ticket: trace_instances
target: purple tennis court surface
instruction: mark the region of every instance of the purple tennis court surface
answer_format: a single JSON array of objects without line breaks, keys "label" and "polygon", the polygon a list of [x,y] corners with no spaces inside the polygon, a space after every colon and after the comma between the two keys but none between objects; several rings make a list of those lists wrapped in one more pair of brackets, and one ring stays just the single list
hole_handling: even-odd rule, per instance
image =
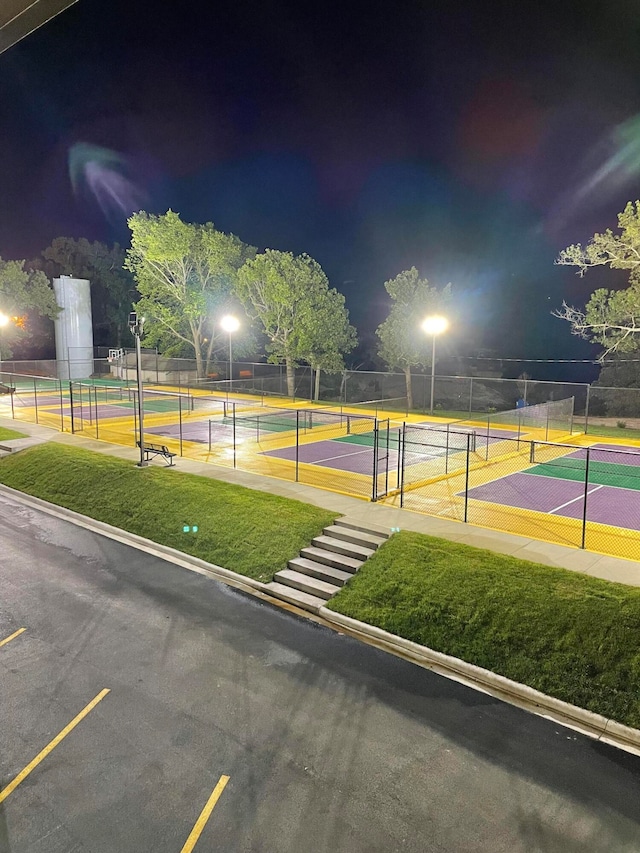
[{"label": "purple tennis court surface", "polygon": [[[468,498],[575,519],[583,519],[585,488],[584,483],[536,474],[529,474],[525,471],[509,475],[469,490]],[[587,488],[587,520],[598,523],[634,530],[640,530],[640,491],[604,485],[593,484]],[[640,464],[640,455],[637,448],[612,446],[599,444],[592,447],[590,459],[602,462],[623,463],[634,465]],[[586,458],[586,448],[568,454],[564,458]],[[625,455],[624,451],[636,454],[632,457]]]}]

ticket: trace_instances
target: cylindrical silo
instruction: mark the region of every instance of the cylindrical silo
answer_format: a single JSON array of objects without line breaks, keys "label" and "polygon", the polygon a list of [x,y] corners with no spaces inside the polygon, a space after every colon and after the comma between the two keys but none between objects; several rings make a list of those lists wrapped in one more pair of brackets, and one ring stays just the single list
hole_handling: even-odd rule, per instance
[{"label": "cylindrical silo", "polygon": [[58,370],[58,378],[63,380],[88,378],[93,372],[93,334],[90,289],[90,282],[86,279],[78,279],[68,276],[61,276],[52,280],[57,303],[62,308],[55,321],[56,354]]}]

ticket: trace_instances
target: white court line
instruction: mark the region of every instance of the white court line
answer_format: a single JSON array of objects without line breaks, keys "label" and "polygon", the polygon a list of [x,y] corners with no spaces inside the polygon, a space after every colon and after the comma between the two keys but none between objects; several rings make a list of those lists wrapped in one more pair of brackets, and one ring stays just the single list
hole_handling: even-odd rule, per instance
[{"label": "white court line", "polygon": [[[585,494],[583,493],[575,498],[570,500],[551,510],[546,514],[552,514],[565,507],[579,500],[584,500]],[[595,487],[591,490],[586,492],[586,496],[590,495],[602,488],[603,488],[604,484],[602,484]]]},{"label": "white court line", "polygon": [[[369,452],[373,453],[373,447],[368,447],[363,449],[349,453],[342,454],[328,457],[311,462],[305,464],[322,464],[323,462],[350,457],[351,456]],[[301,445],[301,448],[305,446],[306,445]],[[298,461],[304,461],[303,459]],[[311,447],[313,443],[310,445]]]}]

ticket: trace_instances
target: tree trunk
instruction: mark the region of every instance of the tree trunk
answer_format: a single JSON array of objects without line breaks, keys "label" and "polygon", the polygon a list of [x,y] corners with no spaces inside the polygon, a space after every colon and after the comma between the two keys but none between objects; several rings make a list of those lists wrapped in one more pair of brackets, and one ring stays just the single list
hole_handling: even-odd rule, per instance
[{"label": "tree trunk", "polygon": [[410,411],[413,409],[412,384],[411,370],[409,366],[404,369],[406,384],[407,410]]},{"label": "tree trunk", "polygon": [[319,402],[320,384],[320,378],[321,370],[318,366],[315,371],[315,380],[314,397],[314,401]]},{"label": "tree trunk", "polygon": [[287,356],[286,361],[287,393],[289,397],[294,398],[295,396],[295,365],[294,360]]}]

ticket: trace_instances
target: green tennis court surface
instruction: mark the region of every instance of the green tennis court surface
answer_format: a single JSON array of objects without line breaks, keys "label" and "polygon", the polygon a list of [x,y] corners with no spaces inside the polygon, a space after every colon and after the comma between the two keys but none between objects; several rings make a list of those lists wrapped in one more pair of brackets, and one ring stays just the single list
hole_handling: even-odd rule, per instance
[{"label": "green tennis court surface", "polygon": [[[589,468],[589,484],[604,485],[630,489],[640,490],[640,469],[634,466],[604,462],[591,461]],[[584,459],[575,459],[564,457],[553,462],[538,464],[531,468],[526,469],[526,473],[567,480],[585,482],[586,464]]]}]

